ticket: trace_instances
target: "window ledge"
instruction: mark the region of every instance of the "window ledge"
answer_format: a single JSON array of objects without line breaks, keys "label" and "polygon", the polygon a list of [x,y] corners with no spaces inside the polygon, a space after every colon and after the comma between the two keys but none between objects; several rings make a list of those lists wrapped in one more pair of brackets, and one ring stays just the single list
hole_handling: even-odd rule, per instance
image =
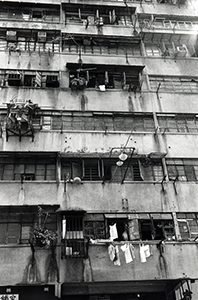
[{"label": "window ledge", "polygon": [[[24,180],[22,184],[26,183],[30,184],[28,183],[32,184],[39,183],[45,184],[43,183],[49,183],[49,184],[53,183],[57,183],[57,181],[55,180],[50,180],[52,181],[48,180],[39,181],[37,180],[33,180],[27,181],[29,180]],[[5,183],[8,184],[6,183],[14,184],[12,183],[21,184],[21,180],[0,180],[0,185],[1,183]]]},{"label": "window ledge", "polygon": [[[160,240],[150,240],[128,241],[117,241],[103,240],[97,239],[99,240],[93,240],[93,242],[90,242],[89,245],[92,246],[100,246],[105,245],[105,246],[109,243],[113,243],[115,245],[131,244],[136,245],[142,244],[157,245],[162,241]],[[172,241],[165,240],[164,243],[166,244],[175,246],[176,245],[193,244],[198,244],[198,242],[193,241],[195,240],[189,241],[176,241],[170,240]]]}]

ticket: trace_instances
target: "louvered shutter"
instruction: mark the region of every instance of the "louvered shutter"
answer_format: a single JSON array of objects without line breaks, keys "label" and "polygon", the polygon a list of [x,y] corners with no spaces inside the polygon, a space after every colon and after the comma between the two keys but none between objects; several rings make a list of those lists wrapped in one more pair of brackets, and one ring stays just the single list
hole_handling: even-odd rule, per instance
[{"label": "louvered shutter", "polygon": [[29,241],[30,236],[31,226],[25,225],[23,227],[22,225],[21,234],[21,243],[28,243]]},{"label": "louvered shutter", "polygon": [[132,219],[128,221],[128,226],[129,240],[138,240],[140,239],[140,235],[139,228],[138,219],[136,218],[134,219]]},{"label": "louvered shutter", "polygon": [[0,226],[0,244],[5,244],[6,242],[6,235],[7,227],[7,223],[1,223]]},{"label": "louvered shutter", "polygon": [[7,236],[6,240],[7,244],[15,243],[19,243],[20,235],[20,224],[18,223],[8,223],[7,232]]}]

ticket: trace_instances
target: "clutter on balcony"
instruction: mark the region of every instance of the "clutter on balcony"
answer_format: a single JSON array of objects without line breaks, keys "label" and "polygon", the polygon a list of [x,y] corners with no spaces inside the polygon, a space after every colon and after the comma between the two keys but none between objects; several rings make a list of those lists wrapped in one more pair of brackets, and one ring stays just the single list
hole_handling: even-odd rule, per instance
[{"label": "clutter on balcony", "polygon": [[31,100],[21,101],[13,101],[13,100],[9,102],[11,103],[7,103],[7,108],[6,129],[6,141],[8,141],[8,137],[11,136],[19,136],[19,141],[21,141],[22,136],[28,136],[32,137],[32,142],[34,139],[33,120],[35,113],[38,108],[38,105],[33,103]]}]

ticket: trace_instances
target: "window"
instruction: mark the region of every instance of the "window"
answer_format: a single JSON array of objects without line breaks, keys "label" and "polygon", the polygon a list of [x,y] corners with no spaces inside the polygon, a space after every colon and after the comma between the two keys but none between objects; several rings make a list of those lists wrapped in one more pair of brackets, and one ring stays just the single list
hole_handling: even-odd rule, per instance
[{"label": "window", "polygon": [[9,85],[12,86],[20,86],[21,82],[21,74],[18,72],[12,72],[8,74],[8,78],[7,80]]},{"label": "window", "polygon": [[47,75],[46,82],[46,87],[59,87],[59,85],[58,76],[56,75]]},{"label": "window", "polygon": [[84,213],[80,212],[75,214],[74,211],[73,213],[64,215],[62,221],[62,235],[64,246],[64,255],[67,257],[83,257],[85,254],[84,230],[84,220],[83,222]]},{"label": "window", "polygon": [[159,181],[163,179],[163,170],[162,165],[160,159],[146,159],[142,160],[128,158],[122,166],[117,166],[116,163],[118,159],[100,159],[89,158],[91,159],[74,160],[70,160],[62,159],[62,181],[65,177],[68,179],[72,179],[75,177],[79,177],[83,180],[88,181],[108,181],[113,182],[136,181]]},{"label": "window", "polygon": [[126,164],[119,167],[115,166],[111,166],[111,181],[114,182],[120,182],[124,179],[126,181],[141,181],[143,180],[140,173],[139,165],[138,161],[134,161],[128,166],[126,162]]},{"label": "window", "polygon": [[198,238],[198,214],[196,213],[177,213],[177,219],[180,231],[180,233],[182,240],[187,240],[192,239],[194,240]]},{"label": "window", "polygon": [[198,128],[198,123],[197,116],[195,115],[186,115],[188,116],[182,115],[165,115],[163,116],[159,115],[158,118],[159,125],[162,132],[197,132]]},{"label": "window", "polygon": [[130,12],[125,8],[121,8],[120,6],[118,10],[115,6],[111,8],[103,6],[99,7],[95,6],[91,6],[87,5],[81,8],[78,4],[78,6],[66,7],[66,23],[69,23],[82,24],[86,26],[101,25],[107,25],[105,24],[118,25],[131,26],[133,25],[132,18],[132,14],[135,12],[130,10]]},{"label": "window", "polygon": [[104,219],[104,215],[102,214],[87,214],[84,221],[84,233],[85,237],[95,239],[103,239],[106,237],[106,233],[105,228],[106,230]]},{"label": "window", "polygon": [[[29,213],[1,213],[0,216],[0,244],[25,244],[29,243],[29,241],[33,227],[37,226],[38,220],[37,214]],[[52,213],[50,213],[50,217],[48,219],[46,223],[46,227],[51,230],[56,230],[56,215]]]},{"label": "window", "polygon": [[0,160],[0,180],[23,180],[27,181],[38,180],[44,181],[42,180],[56,180],[56,165],[55,158],[49,157],[48,159],[46,155],[45,159],[44,157],[40,158],[22,157],[14,157],[16,158],[8,157],[1,157]]},{"label": "window", "polygon": [[194,159],[167,159],[166,162],[168,171],[169,179],[172,180],[178,179],[180,181],[197,181],[198,179],[198,160]]},{"label": "window", "polygon": [[148,56],[154,56],[158,57],[162,55],[162,53],[161,49],[158,45],[152,44],[145,44],[145,49],[147,57]]},{"label": "window", "polygon": [[175,238],[174,231],[173,220],[156,220],[150,219],[152,220],[141,220],[139,221],[140,225],[141,237],[142,240],[159,240],[166,239],[171,240]]},{"label": "window", "polygon": [[126,216],[122,216],[124,217],[118,215],[116,218],[112,217],[110,217],[107,215],[105,215],[106,219],[106,238],[112,238],[111,235],[111,228],[116,228],[117,234],[117,238],[113,239],[115,241],[120,241],[129,240],[128,229],[128,219]]},{"label": "window", "polygon": [[186,93],[192,92],[197,93],[198,91],[198,79],[194,78],[186,78],[165,76],[149,76],[150,85],[151,89],[156,91],[159,87],[160,91],[171,91],[180,92],[188,92]]},{"label": "window", "polygon": [[121,89],[128,91],[134,91],[132,92],[140,91],[141,87],[140,81],[140,74],[143,68],[144,67],[135,67],[111,66],[107,66],[99,65],[101,66],[91,65],[83,65],[84,67],[80,70],[76,64],[68,63],[67,66],[70,70],[70,88],[74,90],[76,89],[93,88],[98,88],[102,91],[105,91],[105,89],[113,89],[117,88]]},{"label": "window", "polygon": [[24,51],[33,52],[60,52],[60,32],[58,31],[37,31],[31,30],[33,31],[18,29],[20,30],[15,31],[11,31],[3,32],[1,33],[1,37],[0,50],[6,50],[10,52],[10,53],[14,52],[18,52],[19,53]]},{"label": "window", "polygon": [[100,171],[100,166],[99,161],[95,160],[83,160],[83,173],[82,177],[86,182],[86,180],[95,181],[100,180],[101,176]]},{"label": "window", "polygon": [[119,40],[115,39],[110,41],[106,39],[88,38],[81,38],[74,36],[74,38],[72,39],[68,39],[67,35],[63,35],[62,40],[62,44],[63,52],[74,53],[79,53],[81,50],[81,53],[87,54],[104,55],[113,55],[126,56],[126,54],[129,56],[135,56],[133,55],[141,56],[140,45],[139,43],[129,43],[129,41],[124,40],[123,39],[121,44],[120,45]]},{"label": "window", "polygon": [[34,87],[35,85],[35,81],[36,75],[24,75],[24,86]]},{"label": "window", "polygon": [[59,87],[59,81],[58,72],[54,73],[50,72],[34,71],[23,71],[20,70],[16,71],[0,71],[1,86],[7,86],[5,85],[13,86],[32,87],[36,88],[47,87],[52,87],[54,88]]},{"label": "window", "polygon": [[132,132],[130,131],[139,132],[154,132],[155,128],[154,123],[153,116],[149,115],[132,115],[128,114],[124,115],[115,113],[105,114],[91,113],[86,113],[85,115],[81,114],[69,113],[60,115],[58,111],[56,115],[52,115],[52,113],[47,113],[41,112],[44,114],[41,116],[42,122],[42,129],[51,130],[71,130],[84,131],[88,130],[93,131],[127,131]]},{"label": "window", "polygon": [[169,240],[175,240],[175,236],[174,225],[171,213],[164,214],[156,213],[149,214],[145,213],[143,214],[104,214],[87,214],[84,221],[84,232],[85,236],[96,240],[99,239],[111,239],[112,229],[113,228],[114,233],[117,232],[117,238],[113,238],[114,241],[122,241],[127,240],[131,241],[138,240],[160,240],[164,239]]},{"label": "window", "polygon": [[33,10],[32,12],[32,16],[33,20],[36,19],[36,20],[39,19],[43,18],[43,12],[39,10]]},{"label": "window", "polygon": [[11,8],[5,4],[0,8],[0,17],[3,19],[9,19],[30,21],[55,22],[59,22],[60,16],[59,10],[53,9],[46,9],[43,7],[39,9],[32,8],[34,7],[30,5],[29,5],[25,7],[21,6],[22,7],[17,6],[15,7],[14,3],[12,8]]}]

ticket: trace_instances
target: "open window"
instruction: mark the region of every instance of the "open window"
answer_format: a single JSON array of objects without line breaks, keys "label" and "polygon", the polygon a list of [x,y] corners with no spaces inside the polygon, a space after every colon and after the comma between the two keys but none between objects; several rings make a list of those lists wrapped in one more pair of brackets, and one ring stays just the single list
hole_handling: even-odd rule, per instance
[{"label": "open window", "polygon": [[62,166],[61,171],[62,175],[61,176],[62,180],[66,179],[74,179],[74,177],[79,177],[83,180],[88,181],[108,181],[113,182],[136,181],[158,181],[162,180],[164,176],[162,164],[161,159],[141,159],[129,158],[125,161],[124,161],[123,165],[119,166],[115,163],[119,160],[116,158],[109,158],[99,159],[95,158],[71,159],[67,159],[63,158],[61,162]]},{"label": "open window", "polygon": [[[97,240],[104,239],[114,241],[121,241],[156,240],[169,240],[167,241],[175,240],[175,235],[174,224],[173,219],[171,214],[167,213],[159,214],[161,213],[127,214],[122,213],[118,214],[110,214],[87,214],[85,218],[84,225],[84,230],[85,236]],[[197,231],[197,222],[196,225],[196,229],[194,223],[191,224],[194,236],[198,236]]]},{"label": "open window", "polygon": [[103,65],[83,64],[83,68],[79,68],[79,65],[74,63],[67,63],[67,66],[70,71],[70,88],[73,89],[95,88],[99,88],[101,91],[105,91],[107,89],[112,89],[119,88],[128,91],[134,91],[132,92],[140,91],[141,87],[141,72],[145,66],[127,66]]},{"label": "open window", "polygon": [[142,240],[174,240],[175,238],[174,225],[173,220],[170,215],[169,220],[165,214],[166,219],[162,219],[163,217],[159,219],[158,218],[159,216],[152,214],[152,216],[150,215],[148,219],[140,219],[139,222],[140,236]]},{"label": "open window", "polygon": [[65,8],[66,12],[65,11],[66,19],[66,23],[81,24],[85,24],[83,25],[90,26],[96,25],[102,26],[107,24],[116,25],[132,26],[133,24],[132,15],[134,14],[135,10],[132,8],[118,7],[120,8],[114,7],[102,6],[87,5],[85,6],[75,5],[69,6],[68,4]]},{"label": "open window", "polygon": [[120,241],[129,240],[128,229],[128,219],[127,215],[123,214],[105,214],[105,218],[106,234],[106,238],[115,241]]},{"label": "open window", "polygon": [[141,236],[142,240],[154,240],[171,239],[174,235],[173,225],[173,221],[155,220],[154,221],[148,220],[141,220],[140,223]]}]

